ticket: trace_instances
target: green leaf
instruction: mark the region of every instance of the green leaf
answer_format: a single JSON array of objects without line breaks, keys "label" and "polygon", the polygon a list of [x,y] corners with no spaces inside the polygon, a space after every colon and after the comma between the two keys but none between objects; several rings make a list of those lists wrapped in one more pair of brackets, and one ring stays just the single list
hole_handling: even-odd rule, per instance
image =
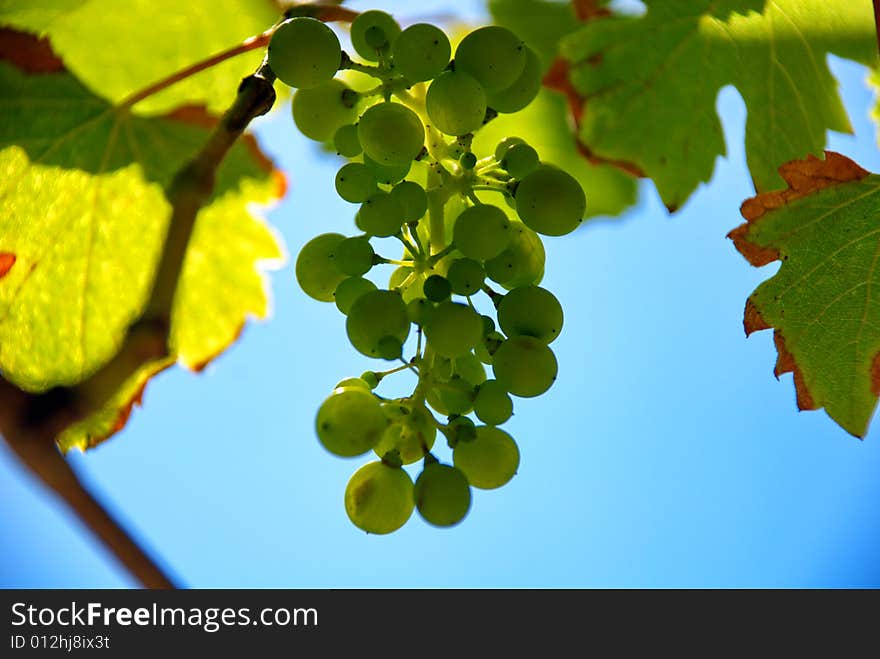
[{"label": "green leaf", "polygon": [[[75,0],[71,2],[42,0],[5,0],[0,7],[0,24],[46,35],[69,71],[97,95],[115,104],[145,87],[201,60],[240,44],[244,40],[271,27],[280,18],[280,10],[269,0],[213,0],[209,3],[172,0],[139,0],[121,5],[115,0]],[[153,114],[170,111],[184,103],[205,105],[210,112],[218,113],[224,110],[240,79],[255,70],[262,56],[259,49],[238,56],[189,78],[136,105],[136,112]]]},{"label": "green leaf", "polygon": [[574,63],[570,79],[585,101],[579,137],[590,151],[600,157],[630,163],[653,179],[664,202],[672,210],[680,207],[700,182],[710,180],[716,156],[726,153],[722,130],[715,108],[717,94],[724,85],[734,84],[747,106],[746,145],[747,161],[758,192],[782,185],[776,169],[780,163],[823,150],[827,129],[850,133],[850,125],[837,90],[837,84],[825,62],[828,53],[870,64],[876,59],[876,39],[871,2],[828,2],[824,0],[649,0],[647,14],[638,18],[615,17],[591,21],[562,41],[562,53]]},{"label": "green leaf", "polygon": [[90,0],[0,0],[0,26],[12,26],[25,31],[36,33],[42,36],[50,25],[58,18],[77,10]]},{"label": "green leaf", "polygon": [[546,70],[557,56],[560,39],[580,26],[572,2],[568,0],[490,0],[489,9],[494,23],[508,28],[529,45],[539,56]]},{"label": "green leaf", "polygon": [[[0,368],[5,378],[27,391],[44,391],[54,386],[78,383],[117,353],[127,327],[143,310],[171,211],[163,192],[175,171],[191,158],[203,144],[214,119],[194,106],[162,117],[140,118],[95,96],[68,72],[30,76],[0,61],[0,105],[5,120],[0,126],[0,194],[5,212],[0,217],[0,253],[13,254],[16,262],[0,281]],[[283,193],[283,180],[250,139],[234,146],[218,171],[214,195],[200,214],[187,256],[172,318],[171,344],[179,360],[197,369],[235,340],[247,316],[265,317],[269,303],[258,265],[281,259],[281,248],[267,226],[248,211],[251,204],[272,202]]]},{"label": "green leaf", "polygon": [[[564,96],[543,88],[536,100],[522,111],[507,115],[500,115],[477,132],[474,144],[477,152],[491,153],[501,139],[513,135],[521,137],[538,150],[541,158],[564,169],[577,178],[584,189],[588,200],[587,217],[618,215],[636,201],[636,183],[633,177],[612,166],[592,163],[579,151],[576,138],[572,133],[566,101]],[[556,57],[559,39],[580,26],[571,3],[545,0],[491,0],[489,7],[495,23],[509,28],[539,54],[546,72]]]},{"label": "green leaf", "polygon": [[140,405],[144,391],[151,378],[174,363],[173,357],[164,360],[146,363],[116,391],[103,407],[89,417],[67,427],[56,440],[58,447],[65,453],[73,449],[86,450],[96,446],[120,430],[124,428],[135,406]]},{"label": "green leaf", "polygon": [[864,436],[880,391],[880,228],[880,176],[873,175],[839,154],[827,152],[825,161],[814,157],[785,164],[778,170],[790,187],[782,191],[761,194],[743,203],[742,212],[747,222],[730,233],[738,250],[756,267],[778,260],[782,262],[778,272],[754,291],[746,305],[744,326],[747,333],[772,327],[779,355],[774,373],[793,372],[799,409],[825,409],[834,420],[853,435]]}]

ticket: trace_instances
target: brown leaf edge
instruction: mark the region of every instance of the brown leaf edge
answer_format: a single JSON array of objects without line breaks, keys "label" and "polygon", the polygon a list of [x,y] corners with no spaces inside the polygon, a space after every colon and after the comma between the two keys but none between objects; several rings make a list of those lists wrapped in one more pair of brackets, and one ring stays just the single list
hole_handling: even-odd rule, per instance
[{"label": "brown leaf edge", "polygon": [[[645,178],[645,172],[637,165],[627,161],[608,158],[598,155],[580,140],[580,128],[587,99],[579,94],[571,82],[570,78],[571,62],[559,56],[552,63],[541,82],[546,89],[562,94],[566,101],[573,126],[573,135],[578,153],[592,165],[609,165],[637,178]],[[578,20],[584,23],[613,16],[613,11],[599,5],[593,0],[572,0],[573,9]],[[588,60],[588,63],[595,66],[601,62],[601,53]]]},{"label": "brown leaf edge", "polygon": [[14,265],[17,259],[16,255],[14,253],[6,252],[0,252],[0,279],[2,279],[11,269]]},{"label": "brown leaf edge", "polygon": [[47,38],[38,38],[34,35],[8,28],[0,28],[0,60],[7,61],[21,70],[30,74],[40,74],[61,72],[65,70],[62,60],[54,53]]},{"label": "brown leaf edge", "polygon": [[[54,52],[48,39],[7,28],[0,28],[0,61],[6,61],[25,73],[32,75],[68,72],[62,61]],[[155,364],[140,376],[143,380],[131,398],[120,405],[117,416],[107,433],[87,437],[87,448],[95,447],[125,427],[135,407],[142,405],[144,391],[152,379],[175,363],[168,360]],[[272,195],[276,201],[284,197],[288,189],[287,179],[283,172],[275,167],[274,162],[261,148],[253,135],[247,132],[240,139],[260,168],[273,179]],[[220,120],[201,105],[183,105],[160,117],[161,118],[197,126],[208,131],[213,130]],[[16,262],[16,255],[8,252],[0,252],[0,279],[7,274]],[[225,352],[224,348],[200,363],[191,366],[191,370],[200,373],[215,359]],[[244,327],[243,322],[230,344],[238,340]]]},{"label": "brown leaf edge", "polygon": [[[761,267],[781,258],[777,247],[758,244],[752,240],[751,231],[766,213],[773,211],[793,201],[832,186],[862,179],[870,173],[848,158],[836,152],[826,151],[824,160],[809,154],[806,159],[790,161],[777,169],[789,188],[759,194],[743,202],[739,211],[747,221],[728,233],[736,248],[753,266]],[[750,296],[746,301],[743,324],[747,336],[759,330],[774,329],[774,342],[778,355],[773,374],[778,378],[783,374],[791,371],[793,375],[798,410],[814,410],[820,407],[808,389],[803,374],[786,345],[782,331],[766,322],[758,306]],[[872,393],[880,396],[880,355],[876,355],[872,365]]]}]

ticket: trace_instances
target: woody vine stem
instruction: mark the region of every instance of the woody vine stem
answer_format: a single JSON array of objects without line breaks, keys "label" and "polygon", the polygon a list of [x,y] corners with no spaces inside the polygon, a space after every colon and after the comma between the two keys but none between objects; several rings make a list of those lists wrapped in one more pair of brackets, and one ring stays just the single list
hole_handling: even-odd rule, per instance
[{"label": "woody vine stem", "polygon": [[[50,489],[60,497],[142,586],[150,588],[175,588],[175,582],[87,489],[57,448],[55,440],[66,428],[100,410],[117,390],[147,364],[155,364],[158,371],[174,363],[168,345],[171,311],[186,252],[198,213],[213,192],[215,173],[228,152],[253,119],[269,111],[275,102],[274,77],[265,60],[255,73],[243,79],[233,102],[214,128],[201,150],[177,172],[164,193],[173,208],[156,275],[145,311],[130,327],[117,355],[82,383],[69,387],[58,387],[41,394],[26,393],[0,377],[0,433],[23,464]],[[120,104],[120,109],[126,109],[176,83],[239,54],[266,46],[272,33],[272,28],[234,47],[184,69],[132,95]],[[296,5],[287,14],[309,15],[324,21],[350,21],[357,13],[334,5]]]}]

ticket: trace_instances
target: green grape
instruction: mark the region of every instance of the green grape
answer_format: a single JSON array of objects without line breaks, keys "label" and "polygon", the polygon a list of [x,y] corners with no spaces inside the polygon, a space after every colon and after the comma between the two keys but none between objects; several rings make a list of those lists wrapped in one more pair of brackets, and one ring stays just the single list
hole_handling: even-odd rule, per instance
[{"label": "green grape", "polygon": [[453,292],[459,295],[466,296],[473,295],[481,289],[485,277],[485,273],[483,267],[479,261],[469,258],[462,258],[454,260],[449,267],[447,274],[447,279]]},{"label": "green grape", "polygon": [[486,380],[486,373],[480,361],[473,354],[467,353],[461,356],[452,359],[438,355],[435,356],[433,374],[436,384],[428,393],[427,398],[430,405],[441,414],[447,415],[468,413],[472,408],[476,392],[476,387]]},{"label": "green grape", "polygon": [[493,370],[496,380],[510,393],[520,397],[533,397],[543,394],[551,387],[556,378],[558,367],[555,356],[550,348],[538,339],[528,336],[515,336],[508,339],[500,345],[493,355]]},{"label": "green grape", "polygon": [[413,484],[409,475],[402,468],[389,466],[380,460],[361,467],[350,479],[346,488],[344,499],[346,513],[353,524],[367,533],[380,534],[391,533],[404,525],[411,515],[414,508],[413,493]]},{"label": "green grape", "polygon": [[391,15],[379,10],[370,10],[359,14],[351,23],[351,41],[357,53],[366,60],[374,62],[379,60],[379,53],[392,44],[401,31],[398,24]]},{"label": "green grape", "polygon": [[466,170],[473,170],[477,163],[477,159],[476,155],[469,151],[464,153],[463,153],[459,160],[461,167]]},{"label": "green grape", "polygon": [[310,88],[297,90],[292,99],[292,113],[295,124],[302,134],[313,140],[324,142],[331,140],[339,127],[357,119],[357,93],[350,89],[342,82],[334,79],[324,84]]},{"label": "green grape", "polygon": [[489,334],[495,331],[496,326],[494,320],[490,316],[486,315],[482,315],[481,318],[483,322],[483,332],[484,336]]},{"label": "green grape", "polygon": [[349,163],[342,166],[337,173],[335,180],[335,185],[337,192],[342,199],[352,203],[362,203],[378,190],[376,178],[370,170],[362,163]]},{"label": "green grape", "polygon": [[333,393],[337,393],[337,390],[354,388],[362,390],[370,394],[371,389],[368,383],[360,377],[350,377],[338,382],[334,388]]},{"label": "green grape", "polygon": [[507,151],[501,163],[502,167],[512,176],[517,179],[522,179],[539,167],[539,157],[537,151],[529,145],[523,144],[511,146]]},{"label": "green grape", "polygon": [[340,312],[347,315],[356,300],[365,294],[378,289],[373,282],[367,279],[357,276],[345,278],[337,287],[334,294],[336,305]]},{"label": "green grape", "polygon": [[393,44],[392,51],[395,70],[412,82],[420,82],[430,80],[438,76],[448,65],[451,55],[451,48],[449,40],[443,31],[432,25],[424,23],[417,23],[406,28],[397,37]]},{"label": "green grape", "polygon": [[425,134],[424,126],[418,116],[413,111],[399,103],[391,102],[382,102],[368,108],[361,117],[358,124],[358,136],[365,154],[380,165],[398,167],[410,163],[418,156],[424,146]]},{"label": "green grape", "polygon": [[426,298],[433,302],[442,302],[450,297],[451,293],[451,286],[446,278],[440,275],[435,274],[426,278],[423,287],[423,291]]},{"label": "green grape", "polygon": [[360,455],[375,447],[387,427],[388,422],[381,409],[379,402],[370,392],[353,387],[337,390],[323,402],[317,414],[316,427],[319,440],[328,451],[342,457],[352,457]]},{"label": "green grape", "polygon": [[525,144],[525,141],[521,138],[512,136],[502,139],[496,147],[494,154],[497,161],[501,162],[509,149],[513,146],[519,144]]},{"label": "green grape", "polygon": [[370,390],[377,388],[380,380],[376,373],[372,371],[367,371],[362,373],[360,377],[364,382],[366,382]]},{"label": "green grape", "polygon": [[314,87],[332,79],[341,64],[341,47],[338,39],[332,30],[322,22],[310,17],[298,17],[286,21],[276,28],[271,38],[268,48],[268,59],[270,67],[276,76],[283,82],[292,87],[305,89]]},{"label": "green grape", "polygon": [[444,356],[455,357],[465,354],[482,338],[482,322],[479,315],[469,306],[449,301],[440,303],[430,314],[424,327],[425,336],[436,353]]},{"label": "green grape", "polygon": [[464,473],[470,485],[482,489],[495,489],[507,483],[517,472],[520,457],[518,448],[512,437],[501,429],[491,426],[477,426],[476,437],[473,441],[458,443],[453,452],[453,464]]},{"label": "green grape", "polygon": [[452,526],[462,521],[469,511],[471,500],[470,486],[464,474],[458,468],[434,462],[425,465],[424,469],[418,477],[414,487],[414,500],[419,513],[425,521],[435,526],[444,527]]},{"label": "green grape", "polygon": [[425,279],[424,274],[416,274],[406,287],[401,288],[403,283],[410,275],[414,273],[413,268],[402,266],[397,268],[393,271],[389,280],[389,289],[399,289],[403,297],[404,303],[408,304],[412,301],[418,298],[424,297],[423,286]]},{"label": "green grape", "polygon": [[428,392],[427,400],[431,407],[442,415],[467,414],[472,408],[476,393],[475,385],[455,373],[447,382],[439,382]]},{"label": "green grape", "polygon": [[394,403],[381,405],[391,423],[383,434],[379,442],[372,450],[381,458],[390,451],[396,450],[403,465],[411,464],[423,458],[435,443],[437,429],[435,419],[423,405],[417,405],[411,408]]},{"label": "green grape", "polygon": [[502,343],[506,342],[506,337],[498,331],[488,334],[484,339],[484,344],[488,352],[493,356]]},{"label": "green grape", "polygon": [[392,336],[385,336],[378,342],[378,348],[379,356],[384,359],[390,361],[400,359],[402,354],[402,342],[398,339]]},{"label": "green grape", "polygon": [[475,355],[483,364],[491,365],[495,361],[493,357],[498,348],[506,339],[503,334],[496,331],[492,331],[484,336],[482,341],[475,346],[474,351]]},{"label": "green grape", "polygon": [[445,382],[452,378],[454,371],[454,362],[451,358],[438,355],[435,355],[434,363],[433,374],[435,380]]},{"label": "green grape", "polygon": [[400,231],[403,220],[403,209],[396,199],[384,191],[379,191],[370,196],[361,206],[356,218],[356,224],[361,230],[370,235],[382,237],[393,236]]},{"label": "green grape", "polygon": [[544,270],[545,254],[542,241],[538,235],[522,223],[514,221],[510,226],[511,239],[508,247],[497,256],[485,262],[485,269],[488,277],[508,289],[540,283]]},{"label": "green grape", "polygon": [[481,362],[471,353],[467,353],[453,359],[453,373],[461,377],[476,387],[486,380],[486,375],[485,370]]},{"label": "green grape", "polygon": [[488,105],[498,112],[503,113],[512,113],[524,109],[534,100],[541,88],[543,72],[539,57],[529,48],[524,46],[525,56],[525,64],[521,73],[511,85],[503,89],[491,92],[487,94]]},{"label": "green grape", "polygon": [[482,260],[492,259],[497,256],[507,248],[513,235],[510,229],[510,223],[505,213],[498,207],[488,204],[478,204],[463,211],[455,221],[453,242],[463,254],[473,259]]},{"label": "green grape", "polygon": [[471,74],[489,92],[500,91],[514,84],[523,71],[526,61],[526,47],[519,38],[508,29],[498,26],[487,26],[469,33],[458,45],[455,55],[455,69]]},{"label": "green grape", "polygon": [[419,297],[408,302],[407,307],[407,315],[410,321],[418,325],[423,325],[429,313],[433,311],[433,303],[424,297]]},{"label": "green grape", "polygon": [[341,126],[336,130],[333,139],[334,147],[339,155],[349,158],[355,157],[363,151],[359,141],[357,131],[357,125],[348,123]]},{"label": "green grape", "polygon": [[335,254],[337,267],[345,274],[353,276],[358,276],[367,273],[373,266],[374,251],[368,239],[364,237],[352,237],[344,240],[338,247]]},{"label": "green grape", "polygon": [[455,444],[461,441],[473,441],[476,437],[476,427],[473,421],[469,418],[465,416],[459,416],[451,420],[447,425],[447,431],[446,431],[448,442],[451,448],[454,448]]},{"label": "green grape", "polygon": [[461,71],[446,71],[433,80],[428,89],[425,101],[428,117],[435,128],[448,135],[458,136],[473,132],[482,126],[486,113],[486,96],[484,90],[475,78]]},{"label": "green grape", "polygon": [[488,425],[499,425],[505,422],[511,417],[513,410],[512,400],[504,387],[495,380],[488,380],[480,384],[474,404],[474,411],[478,419]]},{"label": "green grape", "polygon": [[513,289],[503,297],[497,308],[497,314],[500,327],[509,336],[524,335],[534,337],[546,344],[552,343],[560,334],[563,323],[563,310],[558,300],[551,292],[536,286],[527,286]]},{"label": "green grape", "polygon": [[517,213],[524,223],[536,232],[546,235],[557,236],[568,234],[581,223],[586,207],[586,199],[582,188],[576,179],[562,170],[545,165],[535,170],[519,182],[515,194]]},{"label": "green grape", "polygon": [[346,325],[347,334],[353,346],[361,353],[371,357],[380,357],[379,342],[388,337],[394,337],[402,344],[408,336],[410,324],[406,314],[406,307],[400,294],[392,291],[376,290],[360,296],[349,310]]},{"label": "green grape", "polygon": [[487,365],[491,365],[493,360],[492,356],[486,347],[484,338],[484,340],[478,343],[474,348],[474,354],[482,363]]},{"label": "green grape", "polygon": [[404,209],[404,221],[410,222],[419,220],[424,216],[427,210],[427,196],[423,187],[417,183],[410,181],[402,181],[393,187],[390,193]]},{"label": "green grape", "polygon": [[488,334],[484,339],[484,343],[491,354],[494,354],[497,349],[507,338],[502,333],[495,331]]},{"label": "green grape", "polygon": [[364,154],[363,159],[363,163],[374,176],[379,183],[388,184],[393,184],[398,182],[405,178],[409,172],[411,167],[411,161],[401,165],[389,166],[382,165],[371,159],[368,155]]},{"label": "green grape", "polygon": [[322,302],[333,302],[336,288],[346,276],[338,268],[335,261],[335,251],[345,237],[340,234],[328,233],[317,236],[304,245],[300,251],[296,263],[295,270],[297,281],[304,292],[311,297]]}]

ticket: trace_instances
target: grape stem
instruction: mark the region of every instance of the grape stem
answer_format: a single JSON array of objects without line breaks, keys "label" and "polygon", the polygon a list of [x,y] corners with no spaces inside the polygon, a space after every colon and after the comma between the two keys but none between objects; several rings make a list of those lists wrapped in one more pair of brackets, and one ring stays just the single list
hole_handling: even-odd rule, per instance
[{"label": "grape stem", "polygon": [[416,277],[416,273],[414,271],[409,273],[405,279],[398,285],[394,288],[402,292],[411,284],[415,281]]},{"label": "grape stem", "polygon": [[429,226],[429,244],[433,259],[442,251],[445,244],[445,222],[444,213],[445,197],[442,184],[442,179],[439,173],[434,167],[428,170],[427,183],[428,212]]},{"label": "grape stem", "polygon": [[[377,66],[368,65],[354,61],[346,54],[343,55],[343,63],[340,69],[345,69],[359,72],[381,80],[384,82],[388,76],[387,71]],[[384,83],[380,88],[380,89],[384,89]]]},{"label": "grape stem", "polygon": [[410,236],[413,242],[418,250],[420,256],[425,256],[426,252],[419,236],[417,227],[418,223],[417,222],[413,223],[411,222],[406,225]]},{"label": "grape stem", "polygon": [[[241,54],[267,46],[278,24],[260,34],[247,38],[243,42],[184,68],[130,95],[119,104],[120,108],[129,108],[179,82],[220,64]],[[285,17],[296,15],[309,16],[325,22],[350,22],[357,17],[358,12],[330,4],[320,3],[295,4],[286,11]]]},{"label": "grape stem", "polygon": [[471,189],[475,191],[490,191],[505,194],[508,192],[506,187],[502,186],[490,185],[474,185]]},{"label": "grape stem", "polygon": [[[407,239],[405,235],[402,232],[395,235],[414,259],[418,259],[420,255],[420,250]],[[389,259],[388,262],[392,262]]]},{"label": "grape stem", "polygon": [[416,369],[415,372],[418,373],[416,367],[408,362],[406,362],[402,365],[386,371],[379,372],[375,372],[375,374],[380,381],[387,376],[396,373],[409,369]]}]

